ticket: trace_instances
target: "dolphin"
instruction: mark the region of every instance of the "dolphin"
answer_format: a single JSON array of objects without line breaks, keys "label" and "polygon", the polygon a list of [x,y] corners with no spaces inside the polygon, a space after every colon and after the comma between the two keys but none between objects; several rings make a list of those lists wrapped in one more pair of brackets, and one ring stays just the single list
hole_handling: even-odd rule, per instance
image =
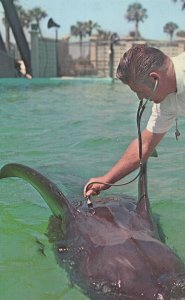
[{"label": "dolphin", "polygon": [[138,178],[138,200],[136,201],[128,196],[110,196],[106,198],[94,198],[94,207],[89,211],[86,203],[72,204],[52,181],[37,171],[25,165],[12,163],[8,164],[1,168],[0,173],[0,179],[11,177],[18,177],[24,179],[34,187],[44,199],[51,210],[53,214],[48,226],[48,235],[49,239],[54,245],[57,262],[67,270],[72,282],[78,284],[89,297],[94,300],[104,299],[108,300],[123,299],[151,300],[155,299],[160,300],[179,299],[185,295],[184,264],[175,252],[170,249],[165,243],[151,212],[147,188],[147,162],[142,165],[140,174]]}]

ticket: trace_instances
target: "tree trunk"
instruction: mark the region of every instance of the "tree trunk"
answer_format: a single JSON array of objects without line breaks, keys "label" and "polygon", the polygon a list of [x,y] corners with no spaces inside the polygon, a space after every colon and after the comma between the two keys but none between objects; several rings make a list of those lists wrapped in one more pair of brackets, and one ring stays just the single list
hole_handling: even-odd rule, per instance
[{"label": "tree trunk", "polygon": [[139,30],[138,29],[139,25],[139,21],[137,20],[136,19],[135,30],[135,39],[138,40],[139,38]]}]

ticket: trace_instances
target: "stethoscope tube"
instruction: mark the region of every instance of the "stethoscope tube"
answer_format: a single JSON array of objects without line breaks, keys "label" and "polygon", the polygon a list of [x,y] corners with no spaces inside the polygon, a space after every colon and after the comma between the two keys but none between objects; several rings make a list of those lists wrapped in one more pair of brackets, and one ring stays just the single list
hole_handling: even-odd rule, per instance
[{"label": "stethoscope tube", "polygon": [[[89,185],[94,184],[103,184],[109,186],[116,186],[116,187],[128,185],[129,184],[136,180],[140,175],[142,171],[142,164],[143,166],[142,159],[143,154],[142,151],[142,143],[141,124],[141,120],[142,116],[147,104],[148,100],[152,101],[153,96],[156,89],[157,88],[158,80],[156,79],[154,87],[150,95],[149,99],[146,100],[144,104],[142,99],[140,101],[137,112],[136,119],[137,124],[138,140],[139,157],[140,165],[140,169],[137,175],[131,180],[125,183],[117,184],[111,184],[109,183],[96,181],[88,183],[85,187],[84,190],[86,191]],[[89,210],[92,211],[93,209],[93,204],[90,198],[91,197],[86,197]]]}]

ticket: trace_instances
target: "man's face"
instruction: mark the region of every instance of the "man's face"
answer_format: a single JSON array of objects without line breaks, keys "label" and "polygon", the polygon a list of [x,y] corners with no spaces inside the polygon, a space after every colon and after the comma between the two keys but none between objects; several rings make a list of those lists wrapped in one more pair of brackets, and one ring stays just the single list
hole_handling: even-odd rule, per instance
[{"label": "man's face", "polygon": [[[158,91],[158,87],[157,85],[155,91],[153,86],[153,88],[149,88],[147,85],[143,84],[136,84],[130,83],[128,84],[132,91],[136,93],[138,98],[141,100],[144,99],[148,99],[156,103],[160,103],[163,99],[164,101],[164,97],[161,96],[163,95],[159,95],[157,89]],[[154,85],[155,87],[155,84]]]}]

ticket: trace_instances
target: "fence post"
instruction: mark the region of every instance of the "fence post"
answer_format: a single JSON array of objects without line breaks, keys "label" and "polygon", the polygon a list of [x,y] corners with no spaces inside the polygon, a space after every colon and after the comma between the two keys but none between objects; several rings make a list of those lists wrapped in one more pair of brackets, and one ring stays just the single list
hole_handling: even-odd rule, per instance
[{"label": "fence post", "polygon": [[39,74],[40,76],[39,68],[40,70],[39,65],[39,43],[38,32],[34,30],[33,30],[29,33],[31,33],[31,59],[32,71],[33,77],[40,77]]}]

